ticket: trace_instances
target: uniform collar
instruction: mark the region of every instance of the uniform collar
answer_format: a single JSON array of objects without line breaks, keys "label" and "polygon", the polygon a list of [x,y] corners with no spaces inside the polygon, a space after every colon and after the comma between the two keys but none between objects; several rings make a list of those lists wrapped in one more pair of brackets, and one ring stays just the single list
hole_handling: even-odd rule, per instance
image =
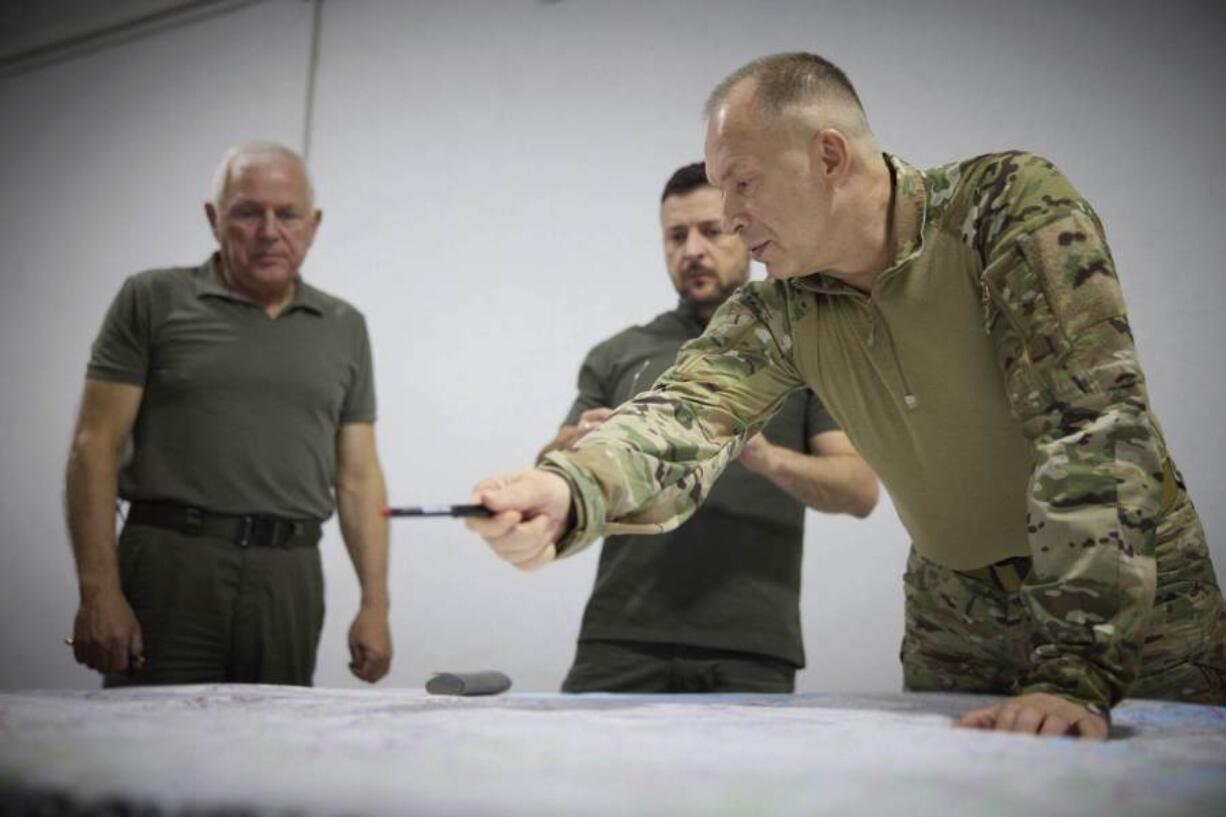
[{"label": "uniform collar", "polygon": [[680,298],[677,306],[672,313],[679,320],[685,324],[697,329],[700,334],[705,329],[707,322],[700,317],[697,304],[685,298]]},{"label": "uniform collar", "polygon": [[[882,280],[889,276],[919,255],[923,248],[923,236],[927,212],[927,190],[922,172],[899,158],[887,153],[882,153],[890,170],[893,195],[891,230],[896,242],[893,260],[877,280]],[[863,293],[837,279],[822,273],[816,273],[796,280],[801,287],[825,294],[848,294]]]},{"label": "uniform collar", "polygon": [[[196,270],[197,290],[197,297],[218,297],[237,302],[259,306],[251,300],[228,288],[221,274],[220,253],[216,252]],[[305,282],[300,275],[296,279],[295,295],[282,314],[301,309],[320,315],[324,314],[324,306],[320,292]]]}]

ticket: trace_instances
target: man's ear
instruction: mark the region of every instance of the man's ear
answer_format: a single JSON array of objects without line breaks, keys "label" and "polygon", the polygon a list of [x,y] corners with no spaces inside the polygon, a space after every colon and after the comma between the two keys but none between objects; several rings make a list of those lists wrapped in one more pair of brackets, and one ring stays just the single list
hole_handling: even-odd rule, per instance
[{"label": "man's ear", "polygon": [[218,234],[218,215],[215,207],[212,202],[205,202],[204,206],[205,214],[211,229],[215,236]]},{"label": "man's ear", "polygon": [[851,170],[851,146],[845,135],[835,128],[825,128],[814,133],[810,141],[811,161],[824,177],[832,184],[841,182]]}]

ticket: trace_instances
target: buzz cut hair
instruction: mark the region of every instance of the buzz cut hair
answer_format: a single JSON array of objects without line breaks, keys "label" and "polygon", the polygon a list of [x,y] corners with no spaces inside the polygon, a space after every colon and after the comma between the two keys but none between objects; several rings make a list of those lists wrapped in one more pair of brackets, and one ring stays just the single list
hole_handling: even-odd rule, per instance
[{"label": "buzz cut hair", "polygon": [[684,166],[675,171],[666,182],[661,197],[661,204],[670,197],[686,195],[700,188],[712,186],[707,176],[705,162],[695,162]]},{"label": "buzz cut hair", "polygon": [[717,112],[734,86],[746,79],[752,78],[757,82],[755,102],[761,111],[778,116],[794,106],[836,98],[852,104],[863,114],[863,105],[848,77],[840,68],[821,56],[805,52],[788,52],[765,56],[752,61],[733,72],[716,86],[704,104],[704,114],[708,119]]},{"label": "buzz cut hair", "polygon": [[222,200],[229,182],[233,166],[240,157],[273,155],[289,160],[298,164],[303,170],[312,204],[314,200],[314,186],[304,160],[297,152],[279,143],[268,141],[248,141],[230,147],[223,155],[215,171],[212,181],[212,201],[215,207],[220,209]]}]

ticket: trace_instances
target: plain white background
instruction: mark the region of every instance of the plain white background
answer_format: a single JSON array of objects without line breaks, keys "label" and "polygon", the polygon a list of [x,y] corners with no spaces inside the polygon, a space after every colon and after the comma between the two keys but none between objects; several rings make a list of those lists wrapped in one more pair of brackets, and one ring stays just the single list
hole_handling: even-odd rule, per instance
[{"label": "plain white background", "polygon": [[[1008,147],[1035,150],[1053,159],[1096,206],[1107,225],[1156,409],[1204,520],[1220,575],[1226,561],[1222,423],[1223,287],[1226,100],[1223,16],[1206,3],[1077,2],[595,2],[333,2],[325,4],[310,156],[325,222],[303,274],[366,312],[373,339],[380,407],[379,444],[394,503],[462,501],[478,477],[527,465],[570,406],[578,364],[592,343],[672,306],[656,225],[659,189],[674,167],[702,157],[702,100],[722,76],[756,55],[798,48],[824,54],[850,73],[885,148],[922,167]],[[202,208],[215,162],[235,140],[263,137],[302,147],[312,6],[297,0],[278,0],[0,81],[0,572],[0,688],[96,686],[63,645],[77,600],[61,507],[63,467],[89,346],[106,307],[125,275],[148,267],[199,262],[212,248]],[[500,563],[456,521],[441,520],[394,525],[391,581],[397,659],[384,685],[421,687],[432,670],[503,669],[521,690],[555,690],[566,669],[596,562],[595,550],[526,576]],[[868,522],[809,514],[802,609],[810,666],[799,677],[800,690],[897,690],[905,534],[885,498]],[[324,541],[328,613],[315,683],[352,686],[344,640],[358,592],[333,520]]]}]

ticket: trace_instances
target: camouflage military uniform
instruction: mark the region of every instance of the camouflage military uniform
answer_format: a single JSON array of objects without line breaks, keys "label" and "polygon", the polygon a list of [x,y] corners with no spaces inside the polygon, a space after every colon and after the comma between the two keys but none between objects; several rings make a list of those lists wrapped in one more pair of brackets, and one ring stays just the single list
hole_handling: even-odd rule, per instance
[{"label": "camouflage military uniform", "polygon": [[795,388],[812,387],[889,490],[914,543],[906,578],[907,617],[903,656],[907,686],[1015,693],[1045,691],[1108,707],[1127,694],[1226,703],[1226,614],[1197,516],[1169,456],[1148,400],[1112,261],[1095,212],[1050,163],[1033,155],[1005,152],[922,172],[893,157],[895,259],[867,295],[824,275],[746,286],[717,312],[704,335],[686,346],[652,391],[629,403],[570,451],[548,454],[542,465],[564,476],[574,488],[577,525],[560,545],[565,554],[605,534],[672,530],[694,511],[722,470]]}]

